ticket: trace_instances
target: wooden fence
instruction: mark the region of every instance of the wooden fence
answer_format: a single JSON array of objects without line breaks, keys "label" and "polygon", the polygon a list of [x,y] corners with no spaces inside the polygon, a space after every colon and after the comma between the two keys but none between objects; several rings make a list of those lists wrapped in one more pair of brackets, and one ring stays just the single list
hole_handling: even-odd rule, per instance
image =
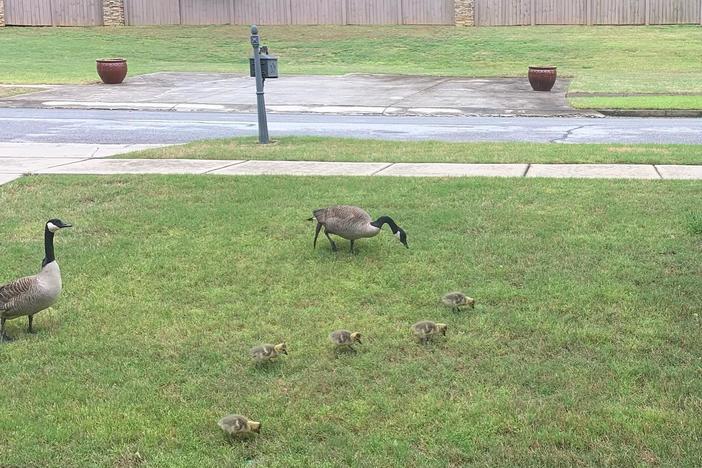
[{"label": "wooden fence", "polygon": [[5,23],[12,25],[44,25],[67,26],[90,26],[103,24],[103,13],[102,0],[5,0]]},{"label": "wooden fence", "polygon": [[125,0],[125,17],[127,25],[168,24],[248,24],[255,23],[264,25],[277,24],[454,24],[454,0],[205,0]]},{"label": "wooden fence", "polygon": [[475,25],[523,25],[546,24],[593,24],[598,25],[615,24],[671,24],[702,23],[702,0],[475,0]]}]

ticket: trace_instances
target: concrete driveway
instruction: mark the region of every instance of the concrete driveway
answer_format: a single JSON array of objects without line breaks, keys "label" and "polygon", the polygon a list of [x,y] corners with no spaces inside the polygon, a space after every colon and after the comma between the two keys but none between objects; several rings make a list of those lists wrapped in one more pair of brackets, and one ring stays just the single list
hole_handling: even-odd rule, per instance
[{"label": "concrete driveway", "polygon": [[[369,115],[492,116],[601,116],[595,113],[572,109],[564,98],[569,81],[560,78],[551,92],[533,92],[526,78],[475,78],[350,74],[339,76],[284,76],[279,79],[267,80],[265,89],[267,108],[272,112],[316,113]],[[236,74],[198,73],[155,73],[128,78],[122,85],[87,84],[53,86],[44,91],[2,99],[0,105],[7,107],[38,107],[61,108],[248,112],[255,112],[255,83],[251,77]]]}]

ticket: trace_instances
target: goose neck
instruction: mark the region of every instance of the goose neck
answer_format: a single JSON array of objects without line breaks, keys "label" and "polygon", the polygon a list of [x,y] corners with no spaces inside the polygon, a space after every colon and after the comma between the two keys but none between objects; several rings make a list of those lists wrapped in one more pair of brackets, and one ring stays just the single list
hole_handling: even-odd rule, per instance
[{"label": "goose neck", "polygon": [[55,260],[54,251],[54,242],[53,244],[54,237],[54,233],[49,230],[47,226],[45,228],[44,238],[45,256],[42,263],[42,267],[47,265]]}]

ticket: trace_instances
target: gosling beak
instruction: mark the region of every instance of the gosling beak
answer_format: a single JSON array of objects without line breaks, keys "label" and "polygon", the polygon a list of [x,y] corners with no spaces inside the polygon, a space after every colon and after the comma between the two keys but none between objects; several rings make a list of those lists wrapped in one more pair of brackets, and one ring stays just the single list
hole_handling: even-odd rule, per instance
[{"label": "gosling beak", "polygon": [[254,432],[259,433],[260,433],[261,429],[261,423],[259,422],[255,428],[253,430]]},{"label": "gosling beak", "polygon": [[360,344],[362,344],[362,341],[359,339],[355,340]]},{"label": "gosling beak", "polygon": [[288,355],[288,354],[287,350],[283,350],[283,352],[282,350],[283,354]]}]

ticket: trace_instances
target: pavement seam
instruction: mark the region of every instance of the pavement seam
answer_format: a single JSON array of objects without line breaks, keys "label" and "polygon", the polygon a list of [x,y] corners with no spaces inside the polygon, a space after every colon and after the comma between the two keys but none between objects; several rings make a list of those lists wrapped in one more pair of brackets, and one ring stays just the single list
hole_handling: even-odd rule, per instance
[{"label": "pavement seam", "polygon": [[527,166],[524,172],[521,177],[526,177],[529,170],[530,170],[532,163],[527,163]]},{"label": "pavement seam", "polygon": [[242,160],[244,161],[239,161],[228,164],[226,164],[222,166],[208,170],[204,172],[198,173],[201,175],[209,174],[215,171],[243,164],[250,161],[251,160]]},{"label": "pavement seam", "polygon": [[571,135],[572,137],[572,133],[580,129],[584,128],[588,126],[589,125],[585,124],[580,126],[579,126],[569,129],[565,132],[563,136],[556,138],[553,139],[548,142],[552,143],[565,142]]},{"label": "pavement seam", "polygon": [[[428,86],[406,96],[387,106],[385,106],[381,114],[381,115],[385,115],[387,109],[397,106],[397,104],[403,101],[426,91],[430,89],[446,82],[453,78],[444,78]],[[403,107],[402,105],[398,107]],[[404,107],[407,108],[409,107]]]},{"label": "pavement seam", "polygon": [[664,178],[660,172],[656,164],[652,164],[653,167],[655,171],[661,180],[665,179]]},{"label": "pavement seam", "polygon": [[393,162],[389,163],[383,167],[377,170],[370,174],[370,176],[374,176],[387,169],[395,165],[397,163],[391,163]]}]

